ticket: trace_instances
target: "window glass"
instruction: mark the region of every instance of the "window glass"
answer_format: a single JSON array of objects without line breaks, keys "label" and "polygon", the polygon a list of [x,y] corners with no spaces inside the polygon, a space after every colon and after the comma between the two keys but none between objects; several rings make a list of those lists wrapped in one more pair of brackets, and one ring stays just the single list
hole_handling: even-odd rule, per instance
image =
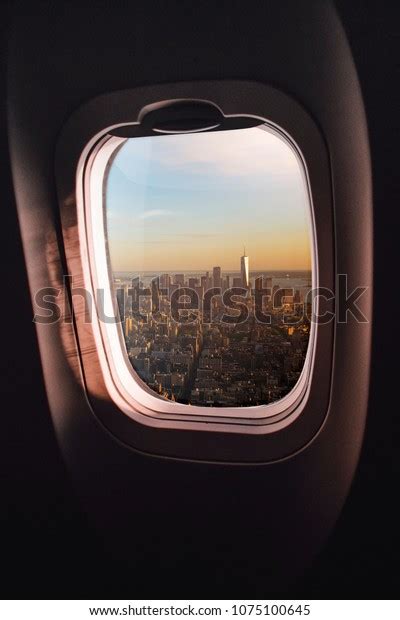
[{"label": "window glass", "polygon": [[308,295],[312,280],[312,260],[311,209],[303,165],[292,146],[276,132],[265,125],[253,128],[216,132],[133,138],[126,140],[114,155],[105,180],[106,228],[110,267],[128,358],[139,378],[160,398],[200,407],[246,407],[273,403],[288,394],[298,381],[305,362],[310,332]]}]

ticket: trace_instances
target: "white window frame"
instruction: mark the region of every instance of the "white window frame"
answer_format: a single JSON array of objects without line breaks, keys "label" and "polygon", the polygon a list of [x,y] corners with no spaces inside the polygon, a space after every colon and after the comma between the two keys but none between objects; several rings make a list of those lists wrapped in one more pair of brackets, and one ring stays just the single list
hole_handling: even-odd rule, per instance
[{"label": "white window frame", "polygon": [[[99,304],[103,305],[104,315],[110,317],[115,316],[116,310],[111,269],[107,248],[106,229],[105,181],[114,154],[127,139],[108,135],[98,135],[81,155],[78,166],[76,186],[79,238],[86,255],[85,286],[92,294],[96,307],[94,331],[105,381],[110,394],[120,409],[129,416],[144,423],[151,417],[167,421],[211,424],[235,432],[239,428],[242,433],[245,427],[251,432],[251,426],[269,425],[274,421],[274,429],[290,424],[302,412],[307,396],[314,363],[316,324],[311,322],[309,341],[302,371],[296,384],[288,394],[274,403],[245,407],[202,407],[173,402],[157,396],[137,374],[129,361],[120,321],[104,322],[99,319]],[[311,252],[312,289],[318,288],[317,250],[313,202],[307,166],[299,147],[283,129],[270,121],[260,119],[268,130],[286,143],[295,154],[301,169],[309,206],[308,210]],[[98,290],[104,293],[103,299],[99,299]],[[312,311],[318,310],[318,298]],[[112,129],[121,126],[115,124]]]}]

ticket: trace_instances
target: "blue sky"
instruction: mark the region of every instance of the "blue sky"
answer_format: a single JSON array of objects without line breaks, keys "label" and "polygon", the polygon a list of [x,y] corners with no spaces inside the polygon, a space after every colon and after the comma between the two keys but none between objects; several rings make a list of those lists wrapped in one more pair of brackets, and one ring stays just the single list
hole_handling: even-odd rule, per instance
[{"label": "blue sky", "polygon": [[309,269],[310,263],[308,204],[300,165],[291,148],[275,134],[260,128],[242,130],[130,139],[125,142],[113,162],[108,177],[106,195],[108,236],[113,271],[207,270],[218,264],[225,270],[237,270],[244,245],[250,258],[250,269]]}]

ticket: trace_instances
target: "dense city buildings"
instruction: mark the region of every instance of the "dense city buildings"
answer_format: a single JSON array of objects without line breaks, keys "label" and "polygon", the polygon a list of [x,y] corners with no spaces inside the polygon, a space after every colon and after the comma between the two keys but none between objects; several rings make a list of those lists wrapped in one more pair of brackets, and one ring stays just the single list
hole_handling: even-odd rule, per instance
[{"label": "dense city buildings", "polygon": [[311,272],[281,273],[249,273],[249,256],[244,253],[240,260],[240,272],[224,272],[216,265],[211,273],[168,273],[135,275],[114,273],[114,282],[121,322],[130,361],[137,374],[156,394],[170,400],[197,406],[230,407],[252,406],[271,403],[288,394],[298,380],[304,364],[310,333],[310,324],[305,307],[311,284]]}]

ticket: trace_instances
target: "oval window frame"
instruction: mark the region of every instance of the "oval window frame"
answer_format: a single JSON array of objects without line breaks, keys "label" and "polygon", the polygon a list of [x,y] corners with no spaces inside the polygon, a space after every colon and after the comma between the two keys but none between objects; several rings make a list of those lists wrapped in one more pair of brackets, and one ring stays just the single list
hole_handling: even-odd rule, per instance
[{"label": "oval window frame", "polygon": [[[220,82],[198,82],[191,84],[162,85],[109,94],[97,98],[76,113],[65,128],[57,150],[56,170],[67,261],[70,273],[94,294],[96,287],[90,256],[90,236],[85,219],[91,167],[101,148],[112,138],[108,133],[119,126],[133,124],[143,106],[155,101],[173,97],[190,98],[197,97],[215,102],[227,116],[242,115],[255,116],[289,139],[304,159],[313,204],[315,244],[314,284],[334,291],[334,236],[332,195],[328,152],[320,132],[310,117],[298,103],[278,90],[256,83],[225,83],[222,90]],[[314,437],[324,420],[328,407],[331,376],[334,333],[334,322],[315,325],[308,349],[311,358],[308,365],[309,380],[303,385],[300,396],[282,411],[252,420],[242,415],[236,407],[233,414],[216,416],[163,413],[146,408],[140,410],[121,390],[112,367],[107,342],[96,315],[89,326],[82,318],[82,306],[73,298],[77,337],[85,342],[81,346],[81,359],[87,393],[95,413],[118,438],[137,449],[184,458],[196,458],[211,460],[228,460],[260,462],[282,458],[299,449]],[[70,251],[72,227],[75,235],[74,252]],[[221,444],[222,437],[230,437],[227,448]],[[79,253],[76,252],[76,232],[79,238]],[[334,312],[334,300],[327,305]],[[164,402],[175,409],[177,403]],[[158,405],[162,399],[152,396]],[[164,435],[174,439],[166,443]],[[260,408],[274,407],[275,403]]]}]

